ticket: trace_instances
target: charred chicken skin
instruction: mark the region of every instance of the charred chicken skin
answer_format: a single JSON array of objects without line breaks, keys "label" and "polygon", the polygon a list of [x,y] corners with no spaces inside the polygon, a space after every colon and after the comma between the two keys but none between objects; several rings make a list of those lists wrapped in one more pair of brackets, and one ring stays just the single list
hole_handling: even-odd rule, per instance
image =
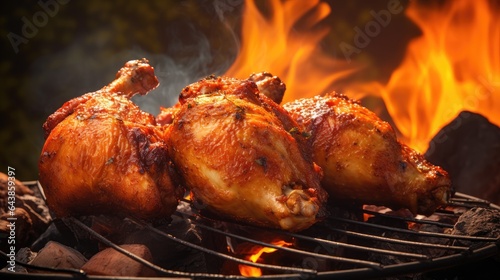
[{"label": "charred chicken skin", "polygon": [[57,216],[103,214],[110,214],[148,219],[169,217],[175,210],[182,191],[172,180],[173,173],[161,127],[157,126],[153,116],[141,110],[128,99],[137,93],[144,95],[158,85],[153,68],[144,60],[129,61],[117,74],[117,78],[109,85],[97,91],[70,100],[48,118],[43,127],[46,133],[46,139],[39,162],[39,176],[50,208]]},{"label": "charred chicken skin", "polygon": [[391,126],[377,117],[373,112],[342,95],[333,93],[325,96],[319,96],[298,100],[285,104],[284,107],[298,123],[305,125],[311,136],[308,141],[313,153],[313,160],[323,169],[324,175],[322,185],[327,191],[333,201],[356,202],[364,204],[383,205],[394,209],[407,208],[415,214],[431,215],[437,207],[445,205],[450,194],[450,181],[446,172],[442,169],[427,162],[420,154],[398,141],[395,133]]},{"label": "charred chicken skin", "polygon": [[[322,206],[328,195],[320,186],[320,170],[304,155],[295,137],[303,137],[284,128],[294,122],[296,130],[298,126],[285,112],[275,112],[266,102],[273,103],[270,99],[260,94],[254,81],[225,78],[217,78],[212,76],[190,85],[181,92],[178,109],[174,114],[172,124],[167,128],[166,137],[173,161],[186,185],[191,191],[193,197],[212,212],[225,217],[257,225],[293,231],[298,231],[307,228],[319,220],[323,210]],[[289,118],[290,124],[283,124],[281,118]]]}]

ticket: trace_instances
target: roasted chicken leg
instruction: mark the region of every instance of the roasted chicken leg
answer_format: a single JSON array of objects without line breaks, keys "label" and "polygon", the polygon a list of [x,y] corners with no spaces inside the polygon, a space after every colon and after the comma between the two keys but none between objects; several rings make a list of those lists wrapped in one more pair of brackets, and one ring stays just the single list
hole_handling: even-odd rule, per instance
[{"label": "roasted chicken leg", "polygon": [[401,208],[407,208],[415,214],[431,215],[437,207],[445,205],[450,194],[450,181],[446,172],[442,169],[427,162],[420,154],[398,141],[395,133],[389,124],[379,119],[373,112],[340,94],[329,94],[323,97],[319,96],[298,100],[285,104],[284,107],[298,123],[305,125],[311,136],[308,140],[309,145],[312,149],[314,161],[323,169],[324,175],[322,185],[334,201],[352,202],[381,205],[396,209]]},{"label": "roasted chicken leg", "polygon": [[[224,78],[217,78],[212,76],[188,86],[182,91],[172,123],[167,129],[166,136],[173,161],[186,185],[191,191],[194,199],[201,202],[211,212],[233,219],[257,225],[295,231],[307,228],[320,219],[327,196],[326,192],[320,187],[320,170],[303,153],[298,142],[294,137],[303,137],[286,129],[294,122],[296,131],[298,126],[283,109],[279,117],[280,112],[271,108],[272,101],[259,93],[257,86],[253,81]],[[285,125],[281,120],[288,118],[290,123]]]},{"label": "roasted chicken leg", "polygon": [[170,216],[176,208],[179,199],[183,192],[175,182],[166,144],[163,139],[162,128],[156,125],[154,116],[142,111],[129,100],[136,93],[145,94],[156,87],[158,83],[152,67],[145,59],[128,62],[118,73],[116,80],[98,91],[75,98],[67,102],[48,118],[44,126],[46,137],[39,162],[39,175],[50,209],[58,216],[100,214],[110,214],[148,219],[165,218]]}]

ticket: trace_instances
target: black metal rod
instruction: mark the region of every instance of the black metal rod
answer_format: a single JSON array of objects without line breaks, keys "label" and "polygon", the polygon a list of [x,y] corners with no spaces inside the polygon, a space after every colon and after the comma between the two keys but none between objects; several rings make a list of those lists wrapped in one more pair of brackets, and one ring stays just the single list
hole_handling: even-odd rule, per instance
[{"label": "black metal rod", "polygon": [[414,241],[404,240],[391,238],[368,234],[351,231],[339,229],[333,227],[329,225],[326,226],[331,230],[344,234],[363,238],[380,241],[407,245],[424,247],[448,250],[464,251],[469,249],[469,247],[461,246],[456,246],[440,244],[420,242]]},{"label": "black metal rod", "polygon": [[249,238],[218,230],[214,228],[209,227],[202,224],[198,224],[196,225],[204,228],[233,238],[242,240],[244,241],[254,243],[266,247],[274,248],[280,250],[298,254],[305,256],[309,256],[317,258],[327,259],[332,260],[345,262],[378,269],[381,268],[381,264],[374,262],[367,261],[336,256],[316,253],[287,247],[282,247],[278,246],[268,243]]},{"label": "black metal rod", "polygon": [[484,259],[495,256],[499,253],[499,247],[495,244],[490,244],[470,252],[464,252],[436,258],[429,261],[417,261],[384,266],[383,270],[379,271],[365,268],[354,269],[339,271],[318,272],[318,278],[325,279],[367,279],[385,277],[413,273],[421,273],[436,270],[440,270],[451,267],[456,267],[460,265]]},{"label": "black metal rod", "polygon": [[138,225],[143,227],[157,234],[167,238],[171,240],[200,251],[210,254],[242,264],[262,268],[284,271],[289,271],[308,274],[314,275],[318,272],[314,270],[285,266],[281,266],[257,263],[241,259],[212,250],[206,248],[183,240],[157,229],[143,222],[137,221],[132,219],[128,219]]},{"label": "black metal rod", "polygon": [[364,208],[363,212],[369,214],[390,219],[401,220],[401,221],[410,222],[421,224],[426,224],[435,225],[440,227],[453,228],[454,225],[435,221],[419,219],[412,218],[393,215],[392,215],[381,213],[375,211],[365,210]]},{"label": "black metal rod", "polygon": [[471,236],[455,235],[441,233],[437,233],[422,231],[415,231],[407,229],[403,229],[392,227],[364,222],[351,220],[342,218],[334,217],[329,217],[329,219],[358,225],[375,228],[393,231],[394,232],[401,232],[415,235],[419,235],[433,237],[452,239],[458,239],[472,241],[490,242],[494,242],[498,240],[498,238],[484,237]]},{"label": "black metal rod", "polygon": [[[456,246],[402,240],[340,229],[327,223],[321,224],[332,231],[363,238],[368,238],[381,241],[436,248],[444,250],[456,250],[462,252],[435,258],[430,258],[425,255],[373,248],[281,231],[279,233],[293,237],[329,245],[367,251],[415,258],[420,260],[383,266],[379,263],[322,254],[286,247],[282,247],[231,233],[225,232],[206,225],[198,221],[192,220],[198,226],[225,236],[238,239],[259,245],[311,257],[341,261],[356,264],[363,267],[340,270],[336,271],[332,270],[320,272],[310,269],[254,263],[196,245],[159,230],[144,222],[128,219],[136,224],[153,232],[181,244],[206,253],[242,264],[262,268],[270,269],[282,272],[281,274],[264,275],[260,277],[264,279],[301,278],[315,277],[326,279],[360,279],[390,276],[441,269],[487,258],[499,254],[500,248],[500,238],[464,236],[403,229],[334,217],[328,219],[369,227],[377,228],[394,232],[400,232],[417,235],[450,239],[458,239],[482,242],[490,242],[490,244],[481,244],[480,248]],[[114,249],[128,257],[164,275],[194,279],[198,278],[219,279],[244,279],[248,278],[240,275],[228,275],[204,273],[194,273],[164,269],[118,246],[75,218],[68,218],[70,222],[80,227],[102,243]],[[51,274],[32,273],[28,274],[4,272],[0,272],[0,275],[15,279],[22,279],[26,276],[36,279],[74,279],[79,277],[89,279],[172,279],[161,277],[149,278],[85,275],[85,271],[77,270],[70,270],[33,266],[20,262],[16,262],[20,265],[37,270],[55,272]],[[451,205],[469,207],[484,206],[500,210],[500,206],[457,192],[451,201]],[[24,185],[32,185],[36,184],[43,196],[43,189],[38,181],[27,181]],[[378,215],[394,219],[394,216],[374,212]],[[181,213],[181,217],[194,217],[193,215]],[[422,220],[414,220],[410,219],[406,221],[422,223]],[[438,222],[426,221],[425,223],[433,224]],[[3,251],[1,255],[6,255]]]},{"label": "black metal rod", "polygon": [[[306,256],[344,262],[350,263],[373,268],[378,269],[382,268],[380,263],[349,258],[330,255],[320,254],[302,250],[286,247],[282,247],[268,243],[257,240],[226,232],[219,230],[209,226],[204,225],[195,221],[192,221],[198,226],[211,231],[227,236],[266,247],[274,248],[275,249],[294,253]],[[187,213],[182,213],[182,215],[187,216],[194,217]],[[280,234],[288,234],[285,232],[280,232]]]},{"label": "black metal rod", "polygon": [[486,200],[480,199],[463,193],[457,192],[455,192],[454,197],[450,200],[453,201],[461,202],[463,203],[459,206],[465,206],[467,202],[468,203],[470,203],[474,205],[469,205],[469,208],[476,206],[481,203],[483,206],[500,210],[500,206],[490,202]]},{"label": "black metal rod", "polygon": [[335,241],[319,238],[306,236],[304,235],[292,233],[285,233],[288,235],[298,238],[322,244],[325,244],[340,247],[368,252],[404,257],[412,258],[417,259],[428,259],[431,257],[421,254],[417,254],[399,251],[390,250],[382,249],[377,248],[351,244]]},{"label": "black metal rod", "polygon": [[[73,217],[67,218],[67,220],[83,229],[93,237],[103,244],[112,248],[126,256],[154,270],[162,273],[170,275],[192,277],[200,275],[196,274],[184,272],[169,270],[165,269],[154,264],[126,250],[112,242],[95,231],[80,221]],[[210,276],[210,274],[203,274],[206,276]]]}]

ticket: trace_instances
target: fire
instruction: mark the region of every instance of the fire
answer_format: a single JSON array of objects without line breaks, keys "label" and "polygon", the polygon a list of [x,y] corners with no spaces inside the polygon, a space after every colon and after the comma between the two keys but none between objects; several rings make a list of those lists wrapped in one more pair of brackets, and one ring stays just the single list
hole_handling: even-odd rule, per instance
[{"label": "fire", "polygon": [[[262,254],[265,253],[272,253],[276,251],[278,249],[274,248],[258,246],[253,246],[252,249],[253,253],[247,259],[255,263],[260,259]],[[258,277],[262,275],[262,272],[260,268],[244,265],[238,265],[241,275],[249,277]],[[276,241],[270,243],[272,244],[281,247],[286,246],[290,246],[293,244],[283,240],[280,240]]]},{"label": "fire", "polygon": [[[337,60],[325,54],[318,46],[319,42],[330,32],[329,28],[320,26],[320,22],[330,14],[331,10],[329,5],[318,0],[310,1],[285,1],[275,0],[267,2],[270,6],[272,14],[269,18],[263,15],[253,0],[246,0],[242,23],[242,32],[241,47],[237,59],[224,75],[239,78],[246,78],[252,73],[266,71],[278,76],[287,86],[284,102],[325,92],[336,81],[351,74],[355,69],[345,61]],[[301,26],[306,32],[300,32],[297,27],[299,20]],[[311,90],[311,85],[314,85],[314,90]]]},{"label": "fire", "polygon": [[[431,138],[462,111],[467,110],[480,113],[494,123],[500,126],[500,39],[500,9],[495,1],[458,0],[454,1],[411,1],[405,13],[422,31],[422,35],[409,43],[405,56],[400,65],[392,74],[386,85],[378,82],[366,83],[353,83],[343,89],[346,94],[353,98],[360,98],[367,94],[375,94],[383,99],[400,135],[400,139],[420,152],[424,152]],[[358,70],[345,61],[333,58],[317,47],[330,30],[319,23],[331,13],[330,7],[319,0],[309,1],[270,1],[270,16],[264,16],[253,0],[247,0],[242,23],[242,43],[239,55],[225,75],[244,78],[254,72],[267,71],[280,77],[287,86],[284,102],[327,92],[335,89],[337,82]],[[305,32],[296,31],[298,22],[305,26]]]},{"label": "fire", "polygon": [[440,6],[436,3],[425,5],[418,1],[412,1],[405,14],[418,25],[422,31],[422,35],[409,43],[405,57],[400,65],[393,73],[386,86],[375,85],[384,101],[390,114],[407,144],[421,152],[425,151],[430,140],[442,126],[448,123],[462,111],[467,110],[480,113],[494,123],[500,126],[500,63],[500,7],[493,7],[490,1],[460,0],[462,1],[448,1]]}]

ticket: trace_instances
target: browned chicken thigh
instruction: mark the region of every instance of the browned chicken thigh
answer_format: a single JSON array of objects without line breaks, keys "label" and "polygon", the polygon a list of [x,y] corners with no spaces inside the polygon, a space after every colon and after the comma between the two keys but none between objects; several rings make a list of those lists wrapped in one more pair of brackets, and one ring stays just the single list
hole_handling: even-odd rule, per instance
[{"label": "browned chicken thigh", "polygon": [[177,187],[171,176],[175,175],[171,169],[167,146],[163,139],[162,127],[157,126],[153,116],[141,110],[129,100],[135,93],[145,94],[159,85],[152,68],[144,58],[143,60],[129,61],[117,74],[117,78],[109,85],[96,92],[86,94],[69,101],[49,117],[43,127],[46,133],[46,141],[43,147],[39,163],[40,181],[43,187],[50,208],[57,216],[100,214],[111,214],[149,219],[169,217],[176,208],[182,190]]},{"label": "browned chicken thigh", "polygon": [[323,97],[319,96],[298,100],[285,104],[284,108],[311,133],[308,143],[312,150],[314,161],[323,169],[324,175],[322,185],[328,192],[332,201],[342,201],[381,205],[396,209],[401,208],[407,208],[413,212],[428,215],[434,212],[437,207],[445,205],[450,194],[450,181],[446,172],[442,169],[427,162],[420,154],[398,141],[395,133],[389,124],[379,119],[373,112],[340,94],[329,94]]},{"label": "browned chicken thigh", "polygon": [[[264,102],[273,102],[259,93],[254,81],[209,77],[185,88],[181,93],[178,109],[173,116],[173,122],[168,128],[166,134],[173,161],[195,199],[202,202],[211,212],[233,219],[257,225],[296,231],[307,228],[319,220],[322,213],[322,205],[326,200],[327,194],[320,186],[320,171],[303,153],[294,137],[303,137],[284,128],[295,122],[283,110],[284,116],[280,116]],[[289,117],[290,124],[284,125],[280,119]],[[295,123],[296,131],[299,126]]]}]

